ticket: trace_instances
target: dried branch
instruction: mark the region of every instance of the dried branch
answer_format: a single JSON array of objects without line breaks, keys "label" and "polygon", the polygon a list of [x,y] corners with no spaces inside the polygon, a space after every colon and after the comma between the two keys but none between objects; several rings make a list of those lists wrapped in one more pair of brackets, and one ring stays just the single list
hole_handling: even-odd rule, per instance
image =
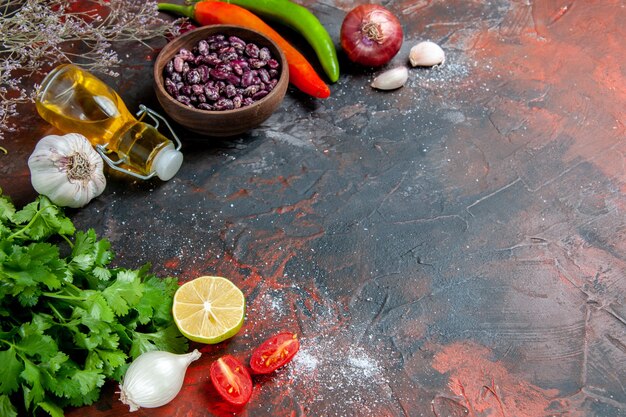
[{"label": "dried branch", "polygon": [[137,42],[147,46],[145,41],[171,33],[176,34],[179,22],[165,21],[159,17],[155,0],[0,0],[0,32],[2,36],[0,43],[0,139],[4,139],[4,132],[15,131],[15,125],[10,121],[18,114],[16,105],[33,101],[36,87],[33,82],[25,83],[26,79],[49,70],[60,63],[73,63],[90,71],[115,76],[119,75],[114,71],[122,61],[112,46],[124,42]]}]

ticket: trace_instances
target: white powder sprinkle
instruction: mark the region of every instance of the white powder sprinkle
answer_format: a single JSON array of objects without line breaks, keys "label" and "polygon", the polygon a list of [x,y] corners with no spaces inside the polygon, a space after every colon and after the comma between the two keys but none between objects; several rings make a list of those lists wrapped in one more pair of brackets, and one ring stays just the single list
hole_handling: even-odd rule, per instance
[{"label": "white powder sprinkle", "polygon": [[[332,416],[352,416],[357,409],[361,412],[375,412],[376,404],[383,403],[392,396],[389,381],[384,374],[384,369],[372,350],[339,339],[335,336],[322,336],[314,338],[302,338],[300,350],[281,376],[284,380],[284,384],[293,387],[292,394],[308,409],[317,415]],[[335,401],[341,397],[341,402]]]}]

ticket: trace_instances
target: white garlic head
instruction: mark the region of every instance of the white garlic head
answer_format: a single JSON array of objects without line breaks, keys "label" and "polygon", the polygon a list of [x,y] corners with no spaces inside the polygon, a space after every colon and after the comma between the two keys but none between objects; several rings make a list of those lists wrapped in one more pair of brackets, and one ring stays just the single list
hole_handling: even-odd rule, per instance
[{"label": "white garlic head", "polygon": [[423,41],[412,47],[409,53],[409,61],[413,67],[420,66],[432,66],[445,64],[445,54],[442,48],[434,42],[428,41]]},{"label": "white garlic head", "polygon": [[31,182],[35,191],[47,197],[55,204],[74,208],[82,207],[103,192],[106,186],[106,181],[103,171],[103,160],[84,136],[76,133],[70,133],[62,136],[56,135],[46,136],[39,141],[28,160],[28,164],[31,174]]}]

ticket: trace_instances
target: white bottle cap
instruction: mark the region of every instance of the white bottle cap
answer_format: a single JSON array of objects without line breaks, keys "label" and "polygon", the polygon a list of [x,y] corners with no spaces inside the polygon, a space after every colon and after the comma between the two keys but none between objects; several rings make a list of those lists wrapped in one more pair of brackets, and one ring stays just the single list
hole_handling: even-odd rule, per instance
[{"label": "white bottle cap", "polygon": [[152,171],[154,171],[161,180],[166,181],[172,178],[177,173],[183,162],[183,154],[179,151],[175,149],[173,144],[169,144],[158,152],[153,161],[152,166]]}]

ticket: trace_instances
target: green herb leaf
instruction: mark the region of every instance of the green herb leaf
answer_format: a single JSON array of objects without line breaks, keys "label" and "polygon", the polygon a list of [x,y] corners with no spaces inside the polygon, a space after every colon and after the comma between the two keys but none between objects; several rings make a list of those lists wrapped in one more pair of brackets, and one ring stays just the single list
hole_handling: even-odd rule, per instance
[{"label": "green herb leaf", "polygon": [[155,332],[149,333],[133,332],[133,339],[132,346],[130,350],[130,355],[134,358],[147,351],[160,350],[165,350],[184,351],[187,345],[187,341],[180,333],[175,324],[172,324]]},{"label": "green herb leaf", "polygon": [[33,240],[39,240],[53,234],[66,235],[72,235],[75,229],[72,223],[63,213],[62,209],[54,204],[46,197],[40,196],[37,200],[25,206],[22,210],[18,211],[12,216],[15,223],[20,224],[28,223],[24,227],[20,232],[10,236],[14,238],[19,235],[22,237],[27,237]]},{"label": "green herb leaf", "polygon": [[40,402],[44,399],[45,395],[44,389],[41,383],[41,370],[32,362],[26,359],[24,371],[20,374],[21,378],[29,385],[24,386],[24,398],[26,407],[30,408],[31,404]]},{"label": "green herb leaf", "polygon": [[1,416],[12,417],[17,417],[17,410],[16,410],[11,403],[10,398],[6,395],[2,394],[4,395],[0,395],[0,414]]},{"label": "green herb leaf", "polygon": [[[11,219],[15,212],[15,208],[11,201],[5,196],[0,195],[0,221],[6,221]],[[1,195],[1,189],[0,192]]]},{"label": "green herb leaf", "polygon": [[64,414],[62,409],[56,405],[52,403],[48,402],[41,402],[37,404],[39,408],[40,408],[46,412],[52,417],[64,417]]},{"label": "green herb leaf", "polygon": [[102,294],[109,304],[117,316],[122,316],[127,314],[132,306],[135,306],[141,299],[143,292],[138,270],[137,271],[126,270],[118,272],[115,280],[112,284],[102,291]]},{"label": "green herb leaf", "polygon": [[33,334],[22,339],[16,346],[19,351],[31,357],[38,356],[43,363],[58,353],[58,348],[56,344],[50,336],[43,334]]},{"label": "green herb leaf", "polygon": [[0,394],[9,394],[14,391],[19,387],[19,376],[25,366],[22,361],[18,359],[15,348],[11,347],[8,350],[0,351],[0,362],[2,365],[0,368]]}]

